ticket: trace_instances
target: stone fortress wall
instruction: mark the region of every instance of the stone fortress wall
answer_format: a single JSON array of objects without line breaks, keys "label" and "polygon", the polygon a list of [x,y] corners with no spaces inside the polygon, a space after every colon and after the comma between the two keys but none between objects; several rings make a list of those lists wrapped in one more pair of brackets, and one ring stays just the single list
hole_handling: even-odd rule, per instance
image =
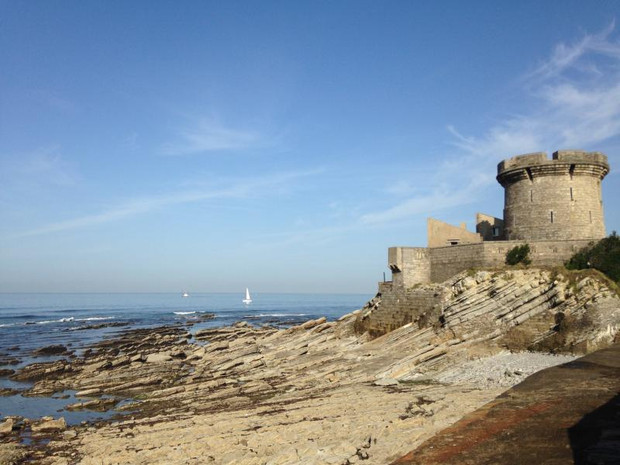
[{"label": "stone fortress wall", "polygon": [[598,152],[560,151],[554,153],[550,161],[544,152],[518,156],[502,161],[498,166],[497,180],[505,188],[505,200],[504,215],[506,239],[539,240],[599,239],[605,236],[601,188],[601,181],[609,171],[609,167],[606,156]]},{"label": "stone fortress wall", "polygon": [[467,231],[464,224],[454,226],[429,217],[427,225],[428,247],[392,247],[388,249],[388,265],[392,272],[392,281],[379,283],[379,295],[368,303],[367,308],[376,310],[368,313],[364,320],[367,330],[374,336],[391,331],[408,323],[416,323],[422,328],[428,319],[437,320],[442,313],[447,290],[445,286],[438,284],[446,281],[463,271],[474,268],[504,268],[506,253],[515,246],[527,243],[530,247],[530,257],[534,266],[553,266],[563,264],[576,252],[593,241],[605,237],[605,230],[601,192],[601,181],[609,171],[608,159],[602,152],[556,151],[550,160],[545,153],[525,154],[499,162],[497,180],[505,189],[504,219],[480,213],[476,214],[476,233]]},{"label": "stone fortress wall", "polygon": [[432,218],[428,219],[428,247],[391,247],[388,251],[388,265],[392,272],[392,288],[409,288],[420,284],[441,282],[462,271],[472,268],[495,268],[503,266],[506,254],[512,247],[528,243],[533,266],[548,266],[562,264],[591,241],[606,237],[601,190],[601,181],[609,171],[608,159],[603,153],[567,150],[554,152],[550,160],[544,152],[516,156],[502,161],[498,166],[497,180],[505,188],[504,219],[478,213],[476,219],[476,233],[468,232],[463,225],[453,226]]}]

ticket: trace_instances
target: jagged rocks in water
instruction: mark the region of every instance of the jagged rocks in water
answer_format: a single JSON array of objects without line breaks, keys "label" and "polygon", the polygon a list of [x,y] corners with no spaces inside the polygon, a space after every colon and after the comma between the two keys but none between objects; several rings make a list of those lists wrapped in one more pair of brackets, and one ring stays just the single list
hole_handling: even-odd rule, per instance
[{"label": "jagged rocks in water", "polygon": [[33,356],[42,356],[59,355],[63,355],[68,354],[68,350],[66,346],[62,345],[50,345],[33,350],[32,353]]}]

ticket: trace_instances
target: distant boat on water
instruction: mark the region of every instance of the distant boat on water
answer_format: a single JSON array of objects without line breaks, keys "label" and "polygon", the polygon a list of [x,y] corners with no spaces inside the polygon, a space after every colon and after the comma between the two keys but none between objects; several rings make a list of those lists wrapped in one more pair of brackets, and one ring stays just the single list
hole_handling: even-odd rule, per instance
[{"label": "distant boat on water", "polygon": [[185,297],[189,297],[189,294],[187,292],[183,292],[182,297],[187,298]]},{"label": "distant boat on water", "polygon": [[245,294],[245,298],[241,301],[246,305],[251,303],[252,301],[248,288],[246,288]]}]

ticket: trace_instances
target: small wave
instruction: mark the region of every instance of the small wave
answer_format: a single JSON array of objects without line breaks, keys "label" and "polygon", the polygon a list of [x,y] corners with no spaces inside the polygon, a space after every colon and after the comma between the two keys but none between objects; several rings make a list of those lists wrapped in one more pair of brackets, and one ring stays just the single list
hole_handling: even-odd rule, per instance
[{"label": "small wave", "polygon": [[173,312],[174,314],[179,315],[187,315],[194,314],[197,312],[193,311],[189,311],[185,312]]},{"label": "small wave", "polygon": [[113,319],[116,317],[110,316],[105,316],[103,317],[98,317],[80,318],[74,320],[76,321],[97,321]]},{"label": "small wave", "polygon": [[110,316],[103,316],[101,317],[92,317],[82,318],[66,317],[58,319],[52,320],[44,320],[35,322],[35,324],[42,324],[63,323],[76,322],[81,321],[79,322],[88,321],[99,321],[113,319],[116,317]]},{"label": "small wave", "polygon": [[309,314],[299,313],[298,314],[292,313],[270,313],[268,314],[245,315],[244,318],[248,318],[255,317],[253,318],[273,317],[291,317],[302,316],[306,316]]},{"label": "small wave", "polygon": [[37,324],[42,324],[61,323],[74,321],[74,318],[72,317],[68,317],[66,318],[61,318],[57,320],[46,320],[35,322]]}]

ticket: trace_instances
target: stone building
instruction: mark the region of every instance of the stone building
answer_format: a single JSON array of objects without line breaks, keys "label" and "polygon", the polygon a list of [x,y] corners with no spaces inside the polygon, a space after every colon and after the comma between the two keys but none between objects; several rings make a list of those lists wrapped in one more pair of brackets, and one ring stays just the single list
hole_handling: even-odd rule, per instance
[{"label": "stone building", "polygon": [[381,287],[410,288],[419,284],[443,281],[466,269],[503,266],[507,251],[517,245],[528,243],[533,265],[561,265],[578,250],[592,241],[605,237],[601,182],[609,171],[608,159],[603,153],[572,150],[556,151],[550,160],[544,152],[516,156],[499,162],[497,180],[504,188],[505,197],[503,219],[480,213],[476,217],[476,232],[467,231],[464,224],[454,226],[429,217],[427,224],[428,247],[391,247],[388,251],[388,265],[392,273],[392,283],[383,283]]}]

